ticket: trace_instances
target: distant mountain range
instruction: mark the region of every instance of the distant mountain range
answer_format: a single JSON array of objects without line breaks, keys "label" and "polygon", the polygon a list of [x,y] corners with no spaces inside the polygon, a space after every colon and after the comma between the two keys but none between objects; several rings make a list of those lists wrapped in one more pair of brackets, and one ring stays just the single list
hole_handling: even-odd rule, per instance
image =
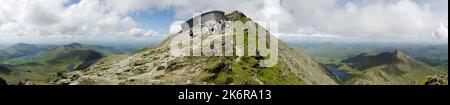
[{"label": "distant mountain range", "polygon": [[121,54],[121,52],[116,49],[110,47],[106,47],[93,45],[85,45],[78,43],[71,43],[71,44],[56,46],[58,45],[36,45],[30,44],[20,43],[7,48],[6,50],[0,51],[0,71],[1,75],[5,76],[5,80],[10,81],[7,83],[13,83],[24,79],[28,79],[32,80],[41,84],[49,84],[49,79],[59,72],[66,72],[85,69],[99,60],[106,56],[111,55]]},{"label": "distant mountain range", "polygon": [[[104,57],[104,54],[112,54],[113,52],[108,51],[102,47],[98,47],[86,45],[84,45],[77,43],[72,43],[74,44],[70,44],[58,47],[55,48],[38,57],[37,58],[38,62],[42,62],[51,65],[56,65],[64,67],[62,68],[67,68],[67,70],[71,71],[76,70],[80,70],[98,60]],[[85,67],[81,67],[82,64]]]},{"label": "distant mountain range", "polygon": [[429,44],[418,44],[396,43],[381,43],[377,44],[371,43],[335,43],[327,42],[329,43],[323,42],[291,42],[290,44],[300,49],[304,52],[311,55],[320,62],[328,64],[329,63],[339,63],[342,61],[351,57],[357,56],[362,53],[364,53],[372,55],[387,52],[391,52],[395,50],[399,50],[419,61],[421,61],[431,66],[444,70],[448,70],[448,44],[441,44],[437,45]]},{"label": "distant mountain range", "polygon": [[48,51],[49,50],[55,46],[51,45],[35,45],[23,43],[19,43],[19,44],[12,45],[12,46],[4,50],[0,50],[0,60],[4,60],[19,59],[31,59],[37,55],[38,54],[42,52]]}]

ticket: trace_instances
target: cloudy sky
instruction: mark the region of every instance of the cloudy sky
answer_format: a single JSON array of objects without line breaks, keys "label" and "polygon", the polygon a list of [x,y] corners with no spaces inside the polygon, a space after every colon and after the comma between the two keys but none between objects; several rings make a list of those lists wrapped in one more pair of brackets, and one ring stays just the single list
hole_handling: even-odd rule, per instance
[{"label": "cloudy sky", "polygon": [[325,39],[352,41],[380,41],[448,43],[448,0],[0,0],[0,43],[34,42],[39,43],[50,43],[74,41],[92,41],[96,42],[119,41],[127,42],[134,41],[151,41],[160,40],[172,32],[175,28],[170,29],[173,22],[187,19],[195,14],[211,10],[219,10],[227,12],[238,10],[244,13],[254,20],[263,21],[275,21],[279,23],[279,33],[280,37],[297,41],[308,39]]}]

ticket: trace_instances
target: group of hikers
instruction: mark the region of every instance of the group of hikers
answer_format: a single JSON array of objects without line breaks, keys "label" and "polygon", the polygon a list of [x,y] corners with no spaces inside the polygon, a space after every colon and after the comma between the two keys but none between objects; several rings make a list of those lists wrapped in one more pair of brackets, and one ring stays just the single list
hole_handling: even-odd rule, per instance
[{"label": "group of hikers", "polygon": [[[208,36],[209,35],[213,35],[222,33],[223,31],[222,27],[223,27],[225,22],[222,20],[218,21],[209,21],[204,23],[206,24],[202,25],[202,32],[206,32]],[[190,29],[189,32],[190,37],[194,37],[194,33],[192,29]]]}]

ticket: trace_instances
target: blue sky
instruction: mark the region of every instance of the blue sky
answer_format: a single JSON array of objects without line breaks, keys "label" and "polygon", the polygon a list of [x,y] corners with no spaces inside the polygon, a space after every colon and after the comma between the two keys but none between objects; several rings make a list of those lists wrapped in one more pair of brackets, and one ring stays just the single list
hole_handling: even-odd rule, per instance
[{"label": "blue sky", "polygon": [[71,5],[76,4],[80,2],[80,0],[70,0],[66,3],[64,3],[64,6],[67,7]]},{"label": "blue sky", "polygon": [[[169,9],[161,10],[143,9],[145,10],[134,11],[130,13],[126,14],[128,15],[134,19],[140,26],[146,29],[152,29],[156,31],[160,32],[164,34],[169,34],[170,25],[171,25],[174,20],[175,22],[175,13],[170,7]],[[69,0],[68,2],[64,4],[65,7],[72,6],[70,5],[76,4],[80,2],[80,0]]]},{"label": "blue sky", "polygon": [[144,10],[131,13],[131,17],[138,23],[143,27],[147,29],[151,29],[155,30],[164,34],[169,34],[169,30],[171,25],[174,20],[175,22],[175,14],[173,10],[169,9],[167,10],[149,11]]}]

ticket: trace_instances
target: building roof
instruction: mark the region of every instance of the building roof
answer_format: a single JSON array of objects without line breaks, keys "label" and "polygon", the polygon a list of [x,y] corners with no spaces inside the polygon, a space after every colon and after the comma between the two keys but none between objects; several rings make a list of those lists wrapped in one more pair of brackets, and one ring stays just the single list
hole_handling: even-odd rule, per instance
[{"label": "building roof", "polygon": [[[225,19],[225,12],[221,11],[209,11],[211,12],[207,12],[195,17],[188,20],[186,22],[182,24],[183,30],[188,30],[185,28],[192,28],[193,26],[194,19],[202,17],[200,18],[202,18],[201,22],[202,21],[201,23],[203,24],[205,22],[209,20],[216,19],[214,20],[218,21],[222,19]],[[208,18],[209,15],[214,15],[214,17],[212,17]]]}]

